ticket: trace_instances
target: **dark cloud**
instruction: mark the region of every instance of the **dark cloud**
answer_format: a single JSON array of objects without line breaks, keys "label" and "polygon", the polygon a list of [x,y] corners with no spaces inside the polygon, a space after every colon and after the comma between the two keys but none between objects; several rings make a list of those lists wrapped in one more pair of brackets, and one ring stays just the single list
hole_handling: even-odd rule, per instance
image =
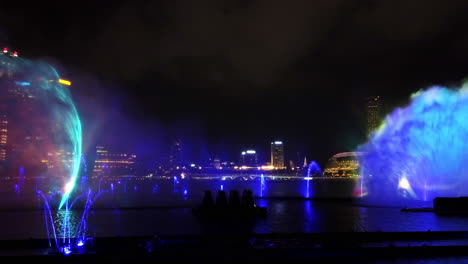
[{"label": "dark cloud", "polygon": [[202,86],[218,86],[245,91],[242,86],[268,87],[298,58],[305,55],[330,28],[340,1],[292,1],[285,5],[283,1],[224,1],[206,0],[204,1],[176,3],[169,1],[145,6],[130,4],[120,7],[101,28],[92,60],[100,54],[114,54],[115,56],[106,56],[97,66],[103,71],[110,71],[126,79],[137,79],[150,72],[159,72],[168,78],[195,81]]},{"label": "dark cloud", "polygon": [[[438,80],[436,76],[425,76],[424,67],[434,71],[437,67],[433,65],[449,52],[451,42],[462,39],[463,29],[467,24],[463,11],[468,5],[466,1],[365,1],[326,0],[318,1],[299,0],[286,2],[278,0],[260,1],[204,0],[195,2],[187,1],[166,1],[139,3],[124,3],[105,12],[95,30],[95,37],[86,42],[86,53],[82,53],[87,65],[93,66],[105,76],[132,81],[155,75],[194,87],[215,88],[222,94],[240,94],[257,90],[261,92],[289,84],[309,87],[315,83],[332,88],[342,83],[337,78],[349,79],[363,86],[374,86],[384,82],[406,86],[407,79],[416,78],[424,82],[409,82],[411,86]],[[423,67],[421,73],[412,73],[413,67]],[[417,77],[407,76],[409,71]],[[466,51],[461,55],[466,58]]]},{"label": "dark cloud", "polygon": [[410,86],[459,78],[463,73],[458,65],[452,70],[453,74],[441,72],[437,65],[455,60],[460,64],[466,63],[468,54],[463,48],[468,22],[464,12],[468,6],[468,2],[461,0],[444,1],[440,0],[389,1],[307,0],[217,0],[179,1],[163,0],[159,1],[114,1],[110,3],[99,3],[70,1],[71,8],[65,9],[53,1],[49,4],[27,5],[23,8],[17,8],[21,3],[5,4],[0,20],[6,31],[1,35],[13,35],[13,42],[26,47],[25,42],[34,42],[33,47],[25,48],[24,52],[33,54],[46,49],[49,56],[63,58],[71,63],[81,63],[81,67],[100,77],[133,82],[156,77],[181,84],[187,88],[215,88],[218,93],[230,95],[257,91],[261,93],[272,90],[281,93],[287,85],[310,89],[314,86],[325,87],[334,90],[345,90],[338,79],[345,79],[364,87],[374,87],[380,83],[393,82],[393,85]]}]

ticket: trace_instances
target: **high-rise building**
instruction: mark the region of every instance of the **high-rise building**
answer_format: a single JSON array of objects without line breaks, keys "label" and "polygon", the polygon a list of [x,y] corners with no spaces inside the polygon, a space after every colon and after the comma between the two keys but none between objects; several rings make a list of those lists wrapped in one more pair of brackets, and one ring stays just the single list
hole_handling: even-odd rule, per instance
[{"label": "high-rise building", "polygon": [[36,176],[47,169],[47,154],[50,150],[52,146],[51,138],[49,129],[52,127],[50,121],[44,111],[43,107],[36,98],[35,89],[32,88],[37,84],[23,80],[25,68],[17,62],[18,53],[9,51],[5,47],[0,54],[0,167],[4,168],[1,173],[9,177],[11,172],[16,172],[20,168],[25,172],[26,176]]},{"label": "high-rise building", "polygon": [[8,134],[9,122],[9,116],[8,112],[12,109],[10,105],[12,101],[11,86],[14,85],[13,74],[11,65],[16,54],[18,53],[13,53],[9,52],[7,48],[4,48],[2,52],[0,52],[0,56],[1,61],[0,66],[0,162],[5,163],[9,155],[11,155],[11,148],[9,143],[12,141],[8,139],[9,133]]},{"label": "high-rise building", "polygon": [[171,145],[170,148],[169,163],[169,167],[172,169],[177,169],[179,166],[179,168],[183,166],[182,155],[182,143],[180,139],[177,138],[173,140]]},{"label": "high-rise building", "polygon": [[273,141],[275,142],[271,142],[271,165],[276,169],[284,169],[285,167],[284,154],[284,146],[282,141]]},{"label": "high-rise building", "polygon": [[257,167],[258,165],[257,154],[255,150],[248,149],[250,150],[241,151],[241,160],[242,166],[253,167]]},{"label": "high-rise building", "polygon": [[379,127],[382,120],[383,109],[382,108],[382,98],[379,96],[370,96],[369,98],[368,96],[366,103],[367,125],[366,129],[367,135],[368,136]]},{"label": "high-rise building", "polygon": [[8,133],[8,121],[7,108],[8,110],[7,104],[4,100],[0,100],[0,162],[5,162],[7,157],[7,153]]},{"label": "high-rise building", "polygon": [[217,158],[217,157],[213,159],[213,165],[216,169],[220,169],[221,167],[221,163],[220,158]]},{"label": "high-rise building", "polygon": [[93,177],[98,177],[102,176],[107,177],[116,177],[120,176],[133,175],[135,171],[135,163],[136,155],[124,153],[112,152],[108,151],[105,147],[101,146],[96,146],[96,157],[94,165],[93,173]]}]

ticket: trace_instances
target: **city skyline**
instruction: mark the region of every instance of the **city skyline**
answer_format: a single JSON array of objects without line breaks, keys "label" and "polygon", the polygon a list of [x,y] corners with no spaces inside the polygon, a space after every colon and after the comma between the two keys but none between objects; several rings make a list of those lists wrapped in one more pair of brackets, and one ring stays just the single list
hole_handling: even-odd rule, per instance
[{"label": "city skyline", "polygon": [[[193,142],[187,141],[184,142],[181,138],[186,138],[188,133],[179,133],[178,136],[171,136],[169,145],[169,149],[162,149],[157,156],[154,152],[151,156],[146,157],[147,163],[142,166],[146,169],[151,169],[159,164],[167,164],[168,168],[188,167],[189,163],[197,163],[204,164],[209,160],[214,160],[216,164],[215,167],[220,167],[221,162],[227,162],[241,166],[256,167],[272,167],[276,169],[283,169],[294,164],[299,165],[302,159],[306,160],[308,155],[311,162],[317,159],[312,157],[305,151],[299,151],[290,144],[285,156],[284,145],[282,140],[276,140],[272,142],[268,153],[267,147],[259,142],[250,145],[256,148],[245,148],[242,144],[234,147],[243,149],[241,159],[237,160],[229,155],[222,155],[219,152],[207,150],[206,156],[184,152],[184,144],[189,150]],[[32,96],[27,97],[17,92],[32,84],[24,82],[20,77],[10,75],[8,66],[2,73],[5,84],[8,89],[4,91],[4,95],[10,94],[13,95],[18,94],[22,98],[27,98],[22,100],[34,100]],[[52,168],[55,166],[50,164],[54,158],[55,153],[48,153],[44,152],[43,157],[38,159],[37,162],[45,163],[43,167]],[[14,109],[10,107],[4,107],[5,116],[14,117],[16,113]],[[7,46],[3,50],[2,56],[18,57],[17,51],[9,53]],[[96,159],[91,162],[103,163],[102,158],[98,151]],[[59,79],[58,82],[70,86],[71,82],[68,80]],[[84,154],[86,156],[94,151],[89,146],[93,145],[88,143],[88,149]],[[129,145],[126,151],[133,152],[135,146]],[[6,97],[6,104],[13,102],[12,98]],[[118,144],[114,143],[112,144],[105,144],[114,149]],[[102,166],[98,168],[94,165],[94,171],[101,171]],[[102,148],[98,142],[94,142],[97,148]],[[10,120],[14,123],[19,124],[19,120]],[[4,147],[3,149],[2,156],[6,156]],[[373,122],[378,122],[375,114]],[[23,107],[17,109],[29,109],[30,107]],[[319,160],[320,165],[324,163],[324,160]],[[7,136],[5,128],[4,134],[2,138]],[[112,122],[117,123],[118,120],[112,119]],[[20,123],[28,123],[26,119]],[[122,163],[119,161],[111,161],[114,163]],[[131,131],[136,127],[130,126]],[[33,138],[41,138],[41,136],[36,136]],[[364,106],[369,108],[369,103]],[[136,154],[131,156],[136,159]],[[57,152],[57,156],[63,155]],[[260,150],[257,154],[256,149]],[[39,124],[37,128],[41,129]],[[5,112],[5,109],[9,111]]]},{"label": "city skyline", "polygon": [[468,21],[466,0],[354,0],[208,0],[186,1],[163,0],[141,1],[18,1],[3,2],[0,8],[0,242],[0,256],[40,257],[47,261],[155,263],[159,261],[241,263],[245,260],[268,263],[289,261],[318,262],[329,260],[341,262],[403,261],[416,262],[442,260],[462,262],[468,256],[466,235],[468,208]]},{"label": "city skyline", "polygon": [[[240,148],[256,147],[260,151],[265,142],[280,138],[288,142],[290,151],[322,162],[335,153],[354,150],[366,140],[364,99],[371,95],[380,95],[391,105],[390,109],[405,104],[413,93],[434,84],[459,84],[467,74],[464,65],[468,63],[468,54],[463,48],[464,34],[445,34],[466,28],[467,22],[459,12],[468,6],[463,2],[445,3],[428,0],[421,9],[417,3],[388,3],[333,1],[321,4],[307,1],[291,3],[276,1],[235,4],[231,1],[205,1],[196,8],[191,4],[174,6],[167,1],[156,1],[140,5],[129,1],[118,1],[112,4],[92,3],[93,9],[85,3],[77,4],[73,10],[61,12],[45,4],[34,9],[20,9],[11,3],[4,5],[0,11],[0,44],[18,51],[19,55],[34,60],[41,59],[52,63],[73,85],[71,90],[84,123],[84,150],[91,150],[97,142],[135,149],[139,157],[152,157],[165,147],[171,135],[185,134],[185,141],[191,156],[208,156],[202,153],[214,153],[231,157],[237,156]],[[389,11],[407,7],[413,10],[420,10],[418,14],[403,13],[396,16]],[[426,19],[438,13],[437,19]],[[326,19],[320,14],[331,14]]]}]

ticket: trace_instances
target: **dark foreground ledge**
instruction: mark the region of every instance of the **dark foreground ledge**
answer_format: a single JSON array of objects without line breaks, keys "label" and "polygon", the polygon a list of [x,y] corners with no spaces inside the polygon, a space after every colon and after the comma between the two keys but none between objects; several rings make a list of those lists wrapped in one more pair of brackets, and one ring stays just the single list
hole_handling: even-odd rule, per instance
[{"label": "dark foreground ledge", "polygon": [[325,233],[303,234],[263,234],[241,235],[209,235],[141,237],[117,237],[93,238],[85,247],[66,256],[50,248],[47,240],[36,239],[0,241],[0,254],[1,258],[31,259],[53,263],[63,262],[74,263],[114,262],[125,263],[174,262],[181,263],[185,262],[196,263],[204,262],[233,263],[240,263],[246,260],[259,263],[277,263],[277,261],[330,261],[335,262],[363,261],[367,262],[386,261],[393,261],[418,262],[422,260],[438,260],[442,263],[447,262],[460,262],[468,260],[468,232],[367,232],[363,233]]}]

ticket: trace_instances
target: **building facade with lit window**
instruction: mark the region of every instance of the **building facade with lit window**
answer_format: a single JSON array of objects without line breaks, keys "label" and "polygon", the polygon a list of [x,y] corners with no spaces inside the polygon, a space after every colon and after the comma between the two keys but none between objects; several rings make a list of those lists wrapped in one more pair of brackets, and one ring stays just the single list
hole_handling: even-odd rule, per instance
[{"label": "building facade with lit window", "polygon": [[0,99],[0,162],[6,162],[7,157],[8,129],[8,118],[7,109],[8,111],[7,102],[4,102],[6,101]]},{"label": "building facade with lit window", "polygon": [[359,163],[358,158],[364,154],[361,152],[342,152],[344,153],[339,153],[332,156],[327,162],[324,171],[323,175],[330,177],[355,177],[359,176]]},{"label": "building facade with lit window", "polygon": [[281,141],[273,141],[275,142],[271,142],[271,165],[276,169],[284,169],[285,167],[284,147],[283,142]]},{"label": "building facade with lit window", "polygon": [[11,105],[12,97],[11,91],[11,87],[14,83],[12,67],[13,60],[15,57],[15,53],[8,52],[8,48],[4,48],[0,54],[0,163],[5,166],[8,158],[11,153],[11,148],[9,144],[10,143],[8,129],[9,129],[9,113],[12,109]]},{"label": "building facade with lit window", "polygon": [[62,149],[61,149],[54,152],[48,152],[47,155],[47,167],[48,171],[53,172],[57,174],[62,174],[68,172],[72,169],[75,162],[75,153],[73,152],[69,152]]},{"label": "building facade with lit window", "polygon": [[367,136],[370,136],[372,132],[376,130],[380,125],[382,121],[383,108],[382,103],[382,98],[379,96],[371,96],[367,98],[366,104],[367,126],[366,128]]},{"label": "building facade with lit window", "polygon": [[26,177],[33,177],[47,171],[47,153],[51,145],[49,131],[47,131],[51,126],[50,122],[45,114],[43,108],[35,97],[32,83],[22,80],[25,69],[17,65],[18,52],[11,52],[5,47],[0,54],[0,163],[2,167],[2,173],[8,177],[16,174],[19,169],[25,172]]},{"label": "building facade with lit window", "polygon": [[171,142],[170,148],[169,159],[169,168],[172,169],[177,169],[181,168],[184,164],[184,163],[182,159],[182,143],[180,139],[176,138]]},{"label": "building facade with lit window", "polygon": [[242,166],[251,167],[258,167],[257,151],[250,149],[241,152],[241,160]]},{"label": "building facade with lit window", "polygon": [[93,178],[100,177],[117,177],[121,176],[134,175],[135,171],[135,165],[136,155],[132,154],[114,152],[108,151],[105,147],[101,146],[96,146],[96,156],[94,164],[93,173]]}]

